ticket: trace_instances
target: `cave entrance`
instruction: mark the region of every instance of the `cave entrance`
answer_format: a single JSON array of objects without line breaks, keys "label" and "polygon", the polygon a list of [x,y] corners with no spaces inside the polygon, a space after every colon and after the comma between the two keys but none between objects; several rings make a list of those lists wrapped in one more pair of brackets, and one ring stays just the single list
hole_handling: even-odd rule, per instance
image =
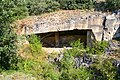
[{"label": "cave entrance", "polygon": [[68,31],[63,31],[55,32],[51,32],[39,34],[39,35],[41,39],[41,41],[43,45],[43,47],[55,47],[59,48],[66,47],[71,47],[70,44],[70,42],[75,41],[79,39],[81,39],[79,40],[85,44],[83,45],[89,45],[91,42],[91,32],[93,31],[89,30],[70,30]]}]

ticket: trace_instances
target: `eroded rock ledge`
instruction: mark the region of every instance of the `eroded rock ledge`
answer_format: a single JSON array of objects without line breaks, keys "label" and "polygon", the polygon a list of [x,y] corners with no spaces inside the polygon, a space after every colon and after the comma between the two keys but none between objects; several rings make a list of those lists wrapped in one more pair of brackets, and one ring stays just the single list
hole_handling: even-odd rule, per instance
[{"label": "eroded rock ledge", "polygon": [[32,16],[25,18],[27,19],[19,20],[18,22],[19,28],[17,32],[19,34],[37,34],[50,32],[54,32],[70,30],[78,29],[79,30],[92,30],[93,34],[95,35],[95,39],[98,41],[105,40],[111,40],[113,38],[119,38],[120,36],[120,12],[111,14],[99,12],[84,11],[78,10],[63,10],[61,11],[60,11],[44,14],[40,16]]}]

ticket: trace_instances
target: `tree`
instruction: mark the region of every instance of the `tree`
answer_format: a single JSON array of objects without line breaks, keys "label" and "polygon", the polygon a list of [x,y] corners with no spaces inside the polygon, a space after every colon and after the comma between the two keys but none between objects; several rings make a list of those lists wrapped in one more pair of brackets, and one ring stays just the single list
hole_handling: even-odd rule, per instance
[{"label": "tree", "polygon": [[14,31],[13,30],[13,26],[12,28],[11,23],[15,20],[23,17],[27,15],[27,8],[26,8],[24,3],[23,0],[1,0],[0,3],[0,16],[1,14],[0,19],[0,68],[5,69],[13,69],[16,64],[18,60],[18,57],[16,53],[17,49],[16,45],[15,44],[17,37]]},{"label": "tree", "polygon": [[59,9],[59,5],[60,6],[58,2],[54,0],[26,0],[27,7],[28,9],[29,15],[39,15],[46,12],[51,12]]},{"label": "tree", "polygon": [[55,0],[58,1],[60,4],[60,8],[62,9],[64,9],[67,10],[65,9],[69,10],[82,9],[92,9],[94,6],[94,0]]},{"label": "tree", "polygon": [[112,11],[110,10],[115,10],[120,9],[120,0],[106,0],[106,6],[105,7],[106,9]]}]

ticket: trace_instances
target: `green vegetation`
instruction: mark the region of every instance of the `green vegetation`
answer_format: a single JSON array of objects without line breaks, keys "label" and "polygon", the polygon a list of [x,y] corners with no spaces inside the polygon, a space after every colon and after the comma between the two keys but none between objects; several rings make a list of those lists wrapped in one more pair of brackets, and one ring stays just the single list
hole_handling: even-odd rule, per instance
[{"label": "green vegetation", "polygon": [[29,43],[31,51],[33,55],[34,55],[42,53],[42,44],[40,43],[40,39],[35,35],[31,35],[28,39],[28,40],[30,44]]},{"label": "green vegetation", "polygon": [[[99,52],[90,53],[86,53],[88,50],[88,46],[86,49],[83,45],[83,43],[80,43],[80,40],[78,40],[74,42],[71,43],[72,49],[66,50],[64,51],[63,55],[64,55],[62,59],[58,61],[56,61],[50,62],[50,60],[49,56],[51,56],[51,54],[46,54],[45,52],[41,51],[41,44],[38,37],[34,35],[28,38],[28,39],[30,43],[30,44],[27,49],[29,50],[29,53],[26,52],[26,55],[32,57],[25,57],[21,59],[17,65],[17,73],[15,70],[11,71],[2,71],[2,74],[6,76],[7,77],[3,77],[3,79],[12,78],[18,78],[15,76],[19,76],[19,79],[23,80],[21,79],[24,77],[26,77],[26,79],[30,79],[27,77],[29,77],[34,80],[80,80],[78,79],[87,80],[94,80],[92,79],[99,80],[119,80],[120,75],[119,70],[113,63],[116,60],[114,59],[109,59],[100,57],[99,55],[95,57],[94,57],[90,54],[99,54],[101,51],[103,55],[104,46],[103,48],[102,46],[107,44],[104,42],[98,42],[94,44],[101,46],[99,51]],[[74,66],[76,65],[75,58],[79,57],[84,58],[84,55],[87,55],[93,59],[94,63],[90,64],[89,67],[83,65],[76,67]],[[39,49],[35,49],[35,47],[40,48],[40,51],[37,50]],[[34,51],[31,50],[34,48]],[[94,48],[97,49],[97,47]],[[36,53],[35,54],[35,55],[32,54]],[[54,59],[54,58],[55,57],[51,58]],[[32,44],[32,48],[31,46]],[[57,53],[56,55],[58,55]]]},{"label": "green vegetation", "polygon": [[[51,12],[62,9],[63,10],[69,10],[82,9],[86,9],[90,10],[96,8],[102,8],[100,7],[104,8],[103,10],[107,11],[107,10],[111,11],[112,10],[116,10],[120,8],[120,1],[118,0],[107,0],[100,5],[100,3],[96,3],[96,1],[94,0],[26,0],[26,7],[28,10],[28,14],[31,15],[37,15],[48,12]],[[96,7],[97,6],[99,7]]]},{"label": "green vegetation", "polygon": [[[62,9],[66,10],[83,9],[90,9],[94,8],[95,4],[94,0],[1,0],[0,3],[0,74],[4,75],[1,79],[0,75],[0,79],[7,80],[12,75],[12,79],[18,78],[16,76],[23,76],[29,80],[28,76],[29,77],[34,80],[85,80],[94,80],[92,79],[99,80],[119,80],[120,78],[120,69],[117,67],[113,65],[114,59],[101,58],[100,55],[104,57],[104,51],[107,46],[107,42],[95,42],[92,47],[84,47],[82,42],[80,44],[80,40],[71,43],[72,49],[66,50],[64,51],[63,55],[64,55],[62,59],[60,61],[56,61],[50,62],[49,58],[50,54],[46,54],[46,53],[42,51],[42,45],[37,36],[33,35],[32,36],[28,38],[29,44],[26,48],[22,47],[21,49],[26,49],[22,51],[27,55],[23,56],[22,56],[16,53],[20,53],[17,51],[19,46],[17,46],[18,42],[17,41],[17,36],[12,25],[14,21],[23,18],[28,15],[39,15],[43,13],[50,12]],[[87,55],[93,59],[94,63],[89,65],[89,67],[81,66],[75,67],[76,63],[75,62],[75,58],[78,57],[84,57],[84,55]],[[118,0],[106,0],[106,1],[103,6],[105,6],[106,10],[112,10],[119,9],[120,7],[120,1]],[[93,55],[97,55],[97,58],[94,59]],[[24,78],[19,78],[20,79],[22,80]],[[20,46],[24,46],[23,44]]]},{"label": "green vegetation", "polygon": [[104,53],[105,49],[108,45],[109,44],[105,41],[103,41],[99,42],[101,41],[96,41],[95,43],[94,41],[91,48],[87,47],[87,53],[94,54],[99,54],[99,55]]},{"label": "green vegetation", "polygon": [[42,13],[51,12],[59,9],[60,4],[56,1],[54,0],[26,0],[26,6],[28,9],[29,16],[30,15],[40,15]]},{"label": "green vegetation", "polygon": [[60,8],[63,9],[67,10],[65,9],[69,10],[80,9],[92,9],[94,6],[94,1],[92,0],[57,0],[60,4]]},{"label": "green vegetation", "polygon": [[38,15],[42,13],[50,12],[55,11],[61,9],[68,10],[83,9],[92,9],[94,6],[94,1],[90,0],[26,0],[26,6],[28,9],[29,16],[30,15]]},{"label": "green vegetation", "polygon": [[11,24],[14,20],[21,18],[27,15],[24,11],[25,11],[25,8],[23,3],[21,2],[23,1],[15,0],[16,1],[10,0],[1,0],[0,3],[0,16],[1,14],[0,19],[0,61],[1,65],[0,63],[0,68],[5,69],[11,69],[15,68],[16,63],[18,62],[18,58],[16,52],[17,48],[15,44],[16,40],[16,35],[13,30],[13,28]]},{"label": "green vegetation", "polygon": [[[113,61],[115,60],[109,59],[98,58],[95,62],[96,63],[92,64],[92,68],[93,74],[96,74],[94,75],[96,78],[96,80],[118,80],[120,79],[116,77],[118,77],[117,73],[118,75],[117,71],[117,67],[113,66]],[[120,74],[119,75],[120,77]]]},{"label": "green vegetation", "polygon": [[108,10],[112,11],[118,9],[120,9],[120,0],[106,0],[106,4],[105,8]]}]

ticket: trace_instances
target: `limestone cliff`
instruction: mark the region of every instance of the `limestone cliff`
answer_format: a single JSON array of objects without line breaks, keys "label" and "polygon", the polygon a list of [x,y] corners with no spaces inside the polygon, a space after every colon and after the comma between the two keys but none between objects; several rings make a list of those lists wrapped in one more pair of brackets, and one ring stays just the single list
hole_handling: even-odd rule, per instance
[{"label": "limestone cliff", "polygon": [[38,16],[32,16],[25,18],[27,19],[19,20],[18,22],[19,28],[17,32],[19,34],[35,34],[51,32],[63,31],[70,30],[78,29],[81,30],[92,30],[93,34],[94,34],[95,38],[97,41],[106,40],[111,40],[112,38],[116,38],[120,37],[120,29],[119,31],[120,23],[120,12],[115,14],[116,13],[111,14],[99,12],[84,11],[78,10],[61,10],[63,11],[59,11],[45,14]]}]

